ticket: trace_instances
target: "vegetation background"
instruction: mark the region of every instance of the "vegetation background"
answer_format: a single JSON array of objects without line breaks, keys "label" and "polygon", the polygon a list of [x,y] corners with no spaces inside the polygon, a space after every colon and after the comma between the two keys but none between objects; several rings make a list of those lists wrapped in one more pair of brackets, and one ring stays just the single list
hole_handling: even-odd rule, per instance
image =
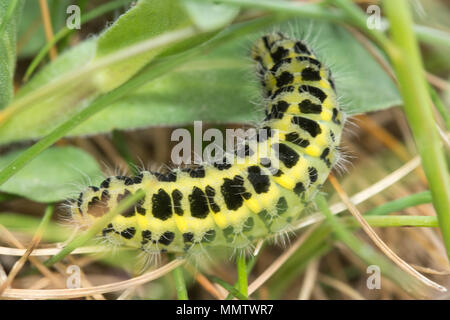
[{"label": "vegetation background", "polygon": [[[0,0],[0,297],[15,299],[232,299],[449,299],[450,278],[450,227],[449,138],[450,12],[447,1],[374,1],[164,0],[92,0]],[[231,256],[229,251],[215,250],[199,260],[163,255],[158,266],[140,275],[138,253],[122,249],[109,254],[92,238],[122,207],[108,214],[90,230],[72,239],[64,200],[75,196],[85,186],[98,184],[106,176],[119,172],[131,175],[141,168],[165,171],[170,164],[170,132],[179,126],[192,130],[193,120],[202,120],[208,127],[233,128],[254,123],[262,117],[260,90],[249,55],[250,45],[260,36],[275,29],[306,40],[333,72],[342,106],[351,117],[342,143],[347,159],[344,170],[333,172],[307,218],[296,222],[289,240],[280,245],[268,241],[257,243],[255,257]],[[81,16],[79,29],[68,28],[71,24],[79,7]],[[381,272],[381,288],[376,281],[377,266]],[[81,289],[75,279],[79,271]]]}]

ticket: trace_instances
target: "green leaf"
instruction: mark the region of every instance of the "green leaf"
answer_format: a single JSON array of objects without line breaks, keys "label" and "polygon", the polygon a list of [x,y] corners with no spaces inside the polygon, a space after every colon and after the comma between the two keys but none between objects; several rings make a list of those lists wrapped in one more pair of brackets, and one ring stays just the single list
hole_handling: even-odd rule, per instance
[{"label": "green leaf", "polygon": [[1,109],[8,105],[13,96],[13,90],[14,88],[13,81],[16,59],[16,49],[17,31],[24,1],[20,0],[10,1],[12,0],[0,0],[0,109]]},{"label": "green leaf", "polygon": [[[95,61],[110,54],[166,32],[180,29],[192,26],[192,23],[185,11],[178,1],[170,0],[141,0],[125,14],[120,17],[112,26],[99,36],[97,44],[97,52]],[[122,84],[141,68],[166,48],[162,47],[157,50],[151,50],[127,60],[113,65],[100,71],[96,76],[103,91],[108,91]]]},{"label": "green leaf", "polygon": [[[100,183],[104,177],[95,159],[85,152],[80,149],[73,147],[53,147],[43,152],[28,165],[7,182],[0,187],[0,191],[22,196],[35,201],[42,202],[54,202],[76,196],[76,192],[80,190],[88,185]],[[0,157],[0,168],[4,167],[24,151],[18,150]]]}]

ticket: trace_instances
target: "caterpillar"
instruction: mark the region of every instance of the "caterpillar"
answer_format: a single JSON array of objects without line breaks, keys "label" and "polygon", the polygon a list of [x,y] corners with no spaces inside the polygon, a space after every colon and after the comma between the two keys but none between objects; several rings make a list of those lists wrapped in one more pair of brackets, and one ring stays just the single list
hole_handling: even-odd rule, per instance
[{"label": "caterpillar", "polygon": [[[260,126],[268,131],[265,136],[258,133],[254,140],[238,146],[239,152],[225,155],[223,160],[205,164],[191,169],[173,169],[166,174],[144,171],[134,177],[122,176],[107,177],[98,187],[92,186],[80,193],[71,208],[71,213],[75,221],[85,226],[89,226],[125,198],[140,189],[145,190],[145,197],[137,202],[130,209],[115,217],[102,231],[100,237],[114,244],[140,249],[147,253],[174,252],[186,253],[198,246],[223,246],[235,248],[245,248],[256,240],[283,233],[308,205],[323,184],[339,156],[338,150],[345,116],[338,106],[335,86],[330,70],[321,63],[311,49],[302,41],[291,38],[282,33],[277,32],[260,37],[253,46],[251,52],[262,87],[266,108],[265,117]],[[266,158],[254,151],[261,147],[274,151]],[[240,164],[231,160],[237,153],[240,158]]]}]

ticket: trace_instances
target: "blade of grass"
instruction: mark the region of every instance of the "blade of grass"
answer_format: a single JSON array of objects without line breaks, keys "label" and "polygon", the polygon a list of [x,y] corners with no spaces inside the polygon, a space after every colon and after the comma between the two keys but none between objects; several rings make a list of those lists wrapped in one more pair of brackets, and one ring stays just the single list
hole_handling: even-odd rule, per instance
[{"label": "blade of grass", "polygon": [[69,254],[74,250],[84,244],[96,235],[100,233],[103,228],[117,215],[123,212],[145,196],[145,192],[140,189],[136,192],[128,196],[122,201],[121,201],[117,207],[110,211],[100,218],[85,232],[78,236],[74,239],[57,254],[47,260],[44,264],[46,266],[50,266],[59,261]]},{"label": "blade of grass", "polygon": [[394,212],[403,210],[410,207],[416,206],[421,204],[430,203],[432,202],[431,191],[425,191],[411,195],[398,199],[388,202],[366,212],[365,212],[364,216],[367,218],[368,215],[385,215]]},{"label": "blade of grass", "polygon": [[442,147],[442,142],[437,131],[427,87],[420,52],[416,38],[412,30],[412,20],[409,6],[406,0],[383,1],[384,8],[391,24],[391,35],[397,49],[395,54],[390,53],[390,57],[397,75],[400,91],[404,100],[404,110],[414,136],[417,148],[421,157],[424,170],[428,180],[433,199],[433,204],[437,214],[442,235],[447,252],[447,256],[450,260],[450,178]]},{"label": "blade of grass", "polygon": [[[372,227],[439,227],[437,217],[431,216],[398,216],[400,215],[392,216],[383,216],[374,215],[370,216],[366,216],[364,217],[368,224]],[[339,220],[344,223],[348,226],[355,227],[360,227],[356,219],[352,217],[346,217],[344,218],[340,218]]]}]

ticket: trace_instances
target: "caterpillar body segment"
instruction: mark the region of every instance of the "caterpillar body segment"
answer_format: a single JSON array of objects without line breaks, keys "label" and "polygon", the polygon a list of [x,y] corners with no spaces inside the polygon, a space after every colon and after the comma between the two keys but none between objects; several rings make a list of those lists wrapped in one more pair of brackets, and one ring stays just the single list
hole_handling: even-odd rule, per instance
[{"label": "caterpillar body segment", "polygon": [[[252,48],[252,57],[256,61],[266,103],[266,117],[259,126],[266,131],[260,131],[249,141],[238,146],[235,154],[226,154],[223,160],[190,169],[175,169],[164,175],[147,171],[142,172],[133,178],[121,176],[107,178],[99,187],[91,187],[81,193],[72,208],[73,217],[80,224],[88,226],[119,203],[124,198],[140,189],[145,191],[145,197],[128,210],[115,218],[102,230],[102,237],[112,243],[141,249],[146,252],[188,252],[196,246],[227,246],[242,249],[255,240],[282,232],[300,215],[324,182],[338,157],[337,148],[340,141],[343,124],[343,115],[337,103],[334,85],[330,72],[303,42],[289,38],[280,33],[273,33],[260,38]],[[267,150],[263,155],[258,151]]]}]

